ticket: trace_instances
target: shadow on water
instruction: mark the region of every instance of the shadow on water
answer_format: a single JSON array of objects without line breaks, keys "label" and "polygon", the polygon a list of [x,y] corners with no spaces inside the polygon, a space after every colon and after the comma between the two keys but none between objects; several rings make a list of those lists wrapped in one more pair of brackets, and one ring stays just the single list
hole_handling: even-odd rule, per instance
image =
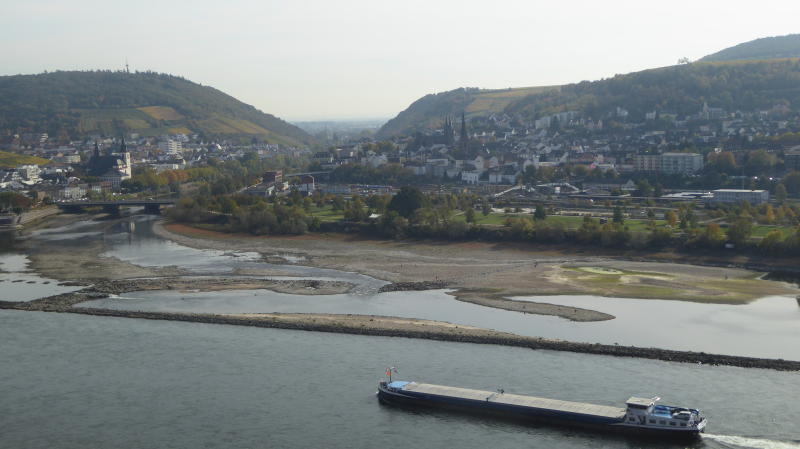
[{"label": "shadow on water", "polygon": [[14,252],[15,247],[15,241],[18,231],[14,230],[15,231],[0,232],[0,253]]},{"label": "shadow on water", "polygon": [[796,286],[800,287],[800,274],[796,273],[786,272],[770,272],[762,278],[768,280],[774,281],[785,282],[790,283]]}]

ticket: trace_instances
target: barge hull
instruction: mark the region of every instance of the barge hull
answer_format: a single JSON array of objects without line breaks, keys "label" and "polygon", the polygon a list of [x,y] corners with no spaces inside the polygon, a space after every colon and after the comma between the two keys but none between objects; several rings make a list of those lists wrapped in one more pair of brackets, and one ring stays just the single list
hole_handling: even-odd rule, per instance
[{"label": "barge hull", "polygon": [[[699,436],[699,432],[690,430],[682,431],[670,430],[644,426],[626,426],[622,418],[616,419],[603,416],[597,416],[568,413],[558,411],[516,406],[482,400],[466,399],[433,395],[417,395],[393,391],[383,388],[379,388],[378,393],[379,398],[389,404],[396,405],[413,405],[465,413],[488,415],[569,427],[578,427],[603,432],[633,435],[655,436],[671,438],[694,438]],[[494,395],[489,392],[480,392],[489,395]]]}]

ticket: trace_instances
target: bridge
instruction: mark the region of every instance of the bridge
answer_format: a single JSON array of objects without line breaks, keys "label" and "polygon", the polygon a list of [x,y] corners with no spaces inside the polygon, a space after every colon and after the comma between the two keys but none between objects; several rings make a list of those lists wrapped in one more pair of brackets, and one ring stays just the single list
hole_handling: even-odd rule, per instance
[{"label": "bridge", "polygon": [[115,201],[82,201],[66,203],[59,203],[58,207],[62,210],[69,213],[79,213],[87,208],[94,207],[102,207],[105,212],[111,213],[115,213],[119,212],[120,208],[124,206],[134,207],[139,206],[143,206],[146,212],[151,213],[159,213],[162,207],[173,205],[180,201],[176,199],[167,199],[165,200],[137,200]]}]

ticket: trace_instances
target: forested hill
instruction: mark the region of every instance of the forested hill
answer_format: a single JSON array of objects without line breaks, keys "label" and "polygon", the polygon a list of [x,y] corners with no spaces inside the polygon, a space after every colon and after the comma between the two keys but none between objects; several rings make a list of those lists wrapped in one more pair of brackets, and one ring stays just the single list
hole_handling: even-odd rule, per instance
[{"label": "forested hill", "polygon": [[704,57],[698,61],[704,62],[777,59],[796,58],[800,57],[800,33],[791,35],[761,38],[734,46]]},{"label": "forested hill", "polygon": [[596,120],[618,107],[626,108],[630,114],[627,121],[645,122],[645,112],[657,110],[675,112],[679,117],[698,113],[706,101],[710,107],[720,107],[732,112],[738,110],[751,111],[757,108],[769,108],[778,103],[788,103],[793,107],[800,104],[800,62],[796,59],[781,60],[728,62],[695,63],[643,71],[592,82],[587,81],[562,86],[561,90],[530,95],[509,104],[505,109],[506,114],[540,117],[564,111],[577,110]]},{"label": "forested hill", "polygon": [[390,120],[375,134],[377,138],[383,139],[402,134],[409,135],[418,131],[430,131],[441,128],[444,122],[444,117],[449,116],[453,119],[456,130],[458,126],[457,120],[464,111],[467,116],[479,114],[502,112],[505,107],[512,102],[533,93],[554,89],[558,90],[559,86],[548,86],[546,87],[534,87],[485,90],[474,88],[461,88],[436,94],[429,94],[415,101],[405,110],[399,113],[397,117]]},{"label": "forested hill", "polygon": [[84,71],[57,72],[32,75],[0,76],[0,132],[27,133],[46,133],[62,141],[79,139],[94,131],[115,132],[136,131],[143,135],[155,135],[167,133],[198,133],[207,139],[235,138],[248,141],[253,138],[291,145],[313,143],[314,138],[302,130],[270,114],[265,113],[214,88],[197,84],[180,77],[152,72],[136,72]]}]

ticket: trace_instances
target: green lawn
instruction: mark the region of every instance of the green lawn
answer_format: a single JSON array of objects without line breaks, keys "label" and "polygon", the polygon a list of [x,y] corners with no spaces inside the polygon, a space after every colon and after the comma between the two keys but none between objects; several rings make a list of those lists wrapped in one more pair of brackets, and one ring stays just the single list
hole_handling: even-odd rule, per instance
[{"label": "green lawn", "polygon": [[317,217],[324,221],[337,221],[343,219],[344,215],[343,211],[332,212],[332,206],[326,205],[323,209],[319,210],[316,206],[312,206],[311,210],[311,214],[315,217]]},{"label": "green lawn", "polygon": [[758,225],[754,225],[752,237],[765,237],[768,233],[777,229],[782,230],[784,237],[790,234],[794,234],[796,231],[796,229],[792,227],[780,226],[772,226]]}]

